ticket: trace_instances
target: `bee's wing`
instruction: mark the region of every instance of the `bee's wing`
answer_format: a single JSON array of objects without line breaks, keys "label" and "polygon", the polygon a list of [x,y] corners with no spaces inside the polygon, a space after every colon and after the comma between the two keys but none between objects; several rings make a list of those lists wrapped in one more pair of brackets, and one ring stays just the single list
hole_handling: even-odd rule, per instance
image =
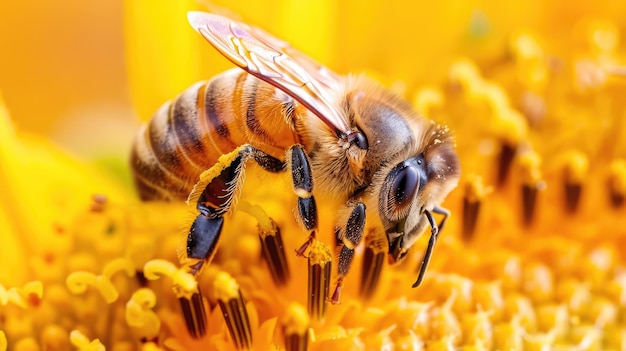
[{"label": "bee's wing", "polygon": [[300,51],[294,48],[287,42],[277,38],[259,28],[254,27],[250,27],[251,32],[260,40],[261,40],[268,46],[282,52],[294,61],[310,74],[318,83],[322,84],[325,88],[330,89],[336,88],[341,81],[341,77],[337,74]]},{"label": "bee's wing", "polygon": [[189,12],[188,17],[190,24],[221,53],[235,64],[258,78],[275,86],[292,97],[316,115],[338,135],[345,135],[349,128],[346,119],[332,104],[329,89],[337,86],[340,81],[339,76],[302,53],[292,48],[285,42],[271,35],[260,29],[216,15],[202,12]]}]

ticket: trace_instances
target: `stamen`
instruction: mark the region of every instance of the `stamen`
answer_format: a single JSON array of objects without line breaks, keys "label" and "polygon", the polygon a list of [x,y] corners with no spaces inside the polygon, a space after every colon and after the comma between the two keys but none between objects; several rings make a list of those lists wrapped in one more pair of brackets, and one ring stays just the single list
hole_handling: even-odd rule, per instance
[{"label": "stamen", "polygon": [[27,308],[29,304],[33,305],[37,305],[43,296],[43,283],[40,281],[33,281],[25,284],[23,287],[19,288],[15,287],[7,289],[0,283],[0,306],[6,306],[10,302],[13,304],[22,308]]},{"label": "stamen", "polygon": [[72,330],[70,333],[70,343],[80,351],[105,351],[105,346],[101,343],[99,339],[95,339],[91,342],[88,337],[78,330]]},{"label": "stamen", "polygon": [[178,268],[170,262],[165,260],[152,260],[147,262],[144,268],[145,277],[149,280],[155,280],[163,276],[171,278],[174,286],[174,292],[178,298],[189,334],[195,338],[201,338],[206,332],[206,324],[207,316],[203,298],[199,289],[198,284],[193,275],[186,271],[186,268]]},{"label": "stamen", "polygon": [[383,264],[385,260],[386,252],[387,251],[385,246],[384,237],[378,237],[374,231],[369,231],[365,237],[365,249],[362,266],[360,289],[360,295],[365,299],[369,299],[375,291],[381,276]]},{"label": "stamen", "polygon": [[533,152],[529,152],[520,156],[519,159],[522,187],[522,208],[523,216],[522,216],[524,225],[528,226],[533,223],[536,207],[537,197],[538,191],[545,189],[545,182],[541,179],[540,166],[541,160],[537,154]]},{"label": "stamen", "polygon": [[286,351],[307,351],[310,335],[310,318],[304,307],[293,302],[287,309],[284,321],[283,322],[283,330],[285,346]]},{"label": "stamen", "polygon": [[611,162],[608,175],[607,184],[609,195],[610,202],[613,208],[617,208],[621,207],[624,203],[626,199],[626,160],[622,159],[618,159]]},{"label": "stamen", "polygon": [[566,156],[563,170],[565,197],[565,207],[567,212],[571,214],[575,213],[578,209],[579,206],[583,183],[587,175],[589,165],[587,157],[582,153],[575,151],[571,151]]},{"label": "stamen", "polygon": [[491,191],[491,187],[486,187],[483,180],[480,176],[471,173],[467,178],[465,186],[465,191],[463,201],[463,237],[466,241],[470,240],[474,233],[478,219],[482,203],[486,195]]},{"label": "stamen", "polygon": [[329,297],[329,288],[331,275],[332,261],[332,255],[330,249],[323,243],[316,240],[312,241],[308,259],[308,312],[313,318],[318,320],[323,318],[325,314],[327,302]]},{"label": "stamen", "polygon": [[263,256],[267,263],[274,281],[279,286],[285,285],[290,280],[290,274],[289,265],[287,260],[280,230],[280,228],[272,220],[273,229],[269,231],[265,231],[260,228],[259,235],[261,243]]},{"label": "stamen", "polygon": [[265,213],[261,207],[244,202],[239,205],[238,209],[251,215],[258,221],[259,236],[261,244],[263,257],[267,263],[273,279],[276,285],[281,286],[285,285],[290,280],[290,272],[280,230],[274,220]]},{"label": "stamen", "polygon": [[501,146],[498,164],[497,177],[497,182],[498,186],[502,186],[508,178],[513,161],[516,154],[516,146],[510,144],[506,142],[502,142]]},{"label": "stamen", "polygon": [[88,286],[92,286],[98,290],[106,302],[110,304],[116,301],[119,297],[119,293],[111,281],[111,277],[116,273],[123,270],[128,276],[133,276],[135,272],[132,262],[124,258],[120,258],[112,261],[105,266],[101,275],[96,275],[92,273],[83,271],[74,272],[67,277],[66,284],[69,290],[75,294],[81,294],[85,292]]},{"label": "stamen", "polygon": [[194,338],[201,338],[206,332],[206,322],[207,316],[202,295],[199,289],[198,291],[192,294],[191,298],[183,297],[182,296],[178,298],[189,334]]},{"label": "stamen", "polygon": [[213,283],[214,293],[217,300],[234,343],[238,349],[249,349],[252,344],[252,332],[245,303],[238,284],[227,272],[218,272]]},{"label": "stamen", "polygon": [[141,288],[133,293],[130,300],[127,302],[125,312],[125,319],[127,324],[131,327],[135,328],[134,333],[140,336],[142,340],[155,340],[159,334],[161,323],[159,317],[152,310],[156,304],[156,294],[151,289],[145,288]]}]

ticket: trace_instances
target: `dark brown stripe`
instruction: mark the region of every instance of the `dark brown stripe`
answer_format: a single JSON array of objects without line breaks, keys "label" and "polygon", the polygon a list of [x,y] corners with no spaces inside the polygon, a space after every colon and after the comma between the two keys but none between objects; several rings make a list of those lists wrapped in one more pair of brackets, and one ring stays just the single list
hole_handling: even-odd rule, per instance
[{"label": "dark brown stripe", "polygon": [[259,80],[255,78],[250,81],[250,86],[248,87],[246,99],[247,104],[246,117],[246,125],[252,133],[261,137],[265,140],[270,140],[268,133],[264,130],[258,118],[256,111],[256,105],[258,90]]},{"label": "dark brown stripe", "polygon": [[207,316],[202,296],[199,291],[192,295],[191,300],[184,297],[179,297],[179,301],[183,314],[188,332],[195,339],[201,338],[206,332],[206,320]]},{"label": "dark brown stripe", "polygon": [[385,252],[376,249],[369,246],[367,246],[364,251],[360,284],[360,293],[363,298],[368,299],[374,294],[378,285],[381,276],[384,259],[386,255]]},{"label": "dark brown stripe", "polygon": [[481,207],[482,201],[478,200],[470,200],[466,195],[463,199],[462,224],[462,236],[465,241],[468,241],[472,239],[475,230]]},{"label": "dark brown stripe", "polygon": [[[175,177],[182,180],[179,175],[184,174],[184,168],[177,154],[177,143],[175,138],[171,137],[173,134],[168,116],[167,121],[164,126],[158,123],[167,117],[159,115],[163,113],[171,114],[172,104],[168,102],[168,110],[160,109],[148,125],[147,133],[149,138],[149,145],[145,145],[152,150],[153,154],[162,167],[171,173]],[[165,126],[166,130],[160,130]]]},{"label": "dark brown stripe", "polygon": [[154,185],[147,182],[143,179],[135,177],[135,188],[136,188],[140,198],[143,201],[164,200],[163,196],[164,197],[159,188]]},{"label": "dark brown stripe", "polygon": [[179,150],[191,161],[201,168],[204,168],[207,163],[206,156],[208,150],[205,149],[205,145],[200,142],[200,129],[198,123],[196,101],[197,103],[197,88],[192,99],[187,99],[181,96],[175,101],[169,115],[168,121],[178,142]]},{"label": "dark brown stripe", "polygon": [[[139,151],[134,150],[131,157],[131,164],[135,174],[135,178],[138,182],[142,177],[144,183],[151,183],[155,189],[164,190],[160,192],[174,194],[185,186],[185,181],[179,177],[163,165],[162,161],[167,161],[158,158],[154,148],[151,144],[150,128],[145,130],[148,135],[142,135],[140,140],[136,141],[135,149],[144,149]],[[148,159],[144,159],[145,156],[151,157]],[[166,185],[168,189],[163,189]],[[145,194],[142,190],[141,195]]]},{"label": "dark brown stripe", "polygon": [[308,284],[307,305],[309,314],[315,319],[321,319],[324,317],[329,296],[329,292],[331,272],[331,266],[330,262],[326,262],[322,267],[318,264],[311,264],[309,259],[308,272]]},{"label": "dark brown stripe", "polygon": [[218,299],[218,304],[221,310],[233,341],[238,349],[248,349],[252,344],[252,334],[248,315],[245,306],[245,302],[240,292],[238,298],[235,298],[225,301]]},{"label": "dark brown stripe", "polygon": [[510,145],[502,141],[501,147],[498,164],[497,177],[497,182],[499,186],[502,186],[506,181],[508,177],[516,152],[515,146]]},{"label": "dark brown stripe", "polygon": [[522,187],[522,213],[523,225],[530,226],[533,222],[535,216],[535,212],[537,200],[538,190],[535,185],[523,184]]},{"label": "dark brown stripe", "polygon": [[565,199],[565,205],[566,211],[570,214],[576,213],[579,207],[582,191],[582,183],[567,183],[567,181],[564,185]]},{"label": "dark brown stripe", "polygon": [[205,114],[207,119],[219,136],[226,139],[230,138],[230,132],[227,124],[223,120],[220,115],[217,111],[216,99],[215,98],[217,94],[217,89],[220,89],[221,83],[221,79],[214,79],[207,84],[205,95]]},{"label": "dark brown stripe", "polygon": [[265,233],[261,232],[259,234],[262,250],[262,254],[267,263],[273,279],[277,286],[284,286],[289,281],[290,275],[289,265],[287,259],[280,229],[277,225],[274,225],[275,231]]}]

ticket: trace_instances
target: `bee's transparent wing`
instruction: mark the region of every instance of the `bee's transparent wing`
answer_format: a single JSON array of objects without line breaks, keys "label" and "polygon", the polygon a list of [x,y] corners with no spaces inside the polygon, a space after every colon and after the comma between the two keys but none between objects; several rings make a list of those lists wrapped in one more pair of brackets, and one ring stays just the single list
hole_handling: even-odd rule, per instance
[{"label": "bee's transparent wing", "polygon": [[256,27],[250,27],[251,33],[260,40],[270,47],[280,51],[284,53],[304,69],[319,83],[328,89],[336,89],[337,85],[341,83],[341,77],[337,74],[300,51],[294,48],[287,42],[277,38],[261,29]]},{"label": "bee's transparent wing", "polygon": [[189,12],[188,17],[190,24],[221,53],[238,66],[260,79],[272,84],[292,97],[316,115],[338,135],[344,135],[349,129],[346,119],[332,104],[329,90],[341,83],[339,76],[302,53],[294,49],[287,43],[257,28],[216,15],[202,12]]}]

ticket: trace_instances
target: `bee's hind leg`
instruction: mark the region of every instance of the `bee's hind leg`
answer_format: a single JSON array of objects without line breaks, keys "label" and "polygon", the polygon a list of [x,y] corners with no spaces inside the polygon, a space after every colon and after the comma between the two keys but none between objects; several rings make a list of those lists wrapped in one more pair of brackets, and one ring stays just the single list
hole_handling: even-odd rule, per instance
[{"label": "bee's hind leg", "polygon": [[[187,260],[183,260],[192,274],[196,275],[202,270],[203,266],[210,262],[215,254],[224,222],[224,214],[230,211],[231,206],[241,188],[243,181],[243,175],[247,161],[252,160],[269,172],[278,172],[284,170],[284,163],[262,151],[249,145],[244,145],[219,158],[217,163],[200,175],[200,179],[191,192],[188,199],[188,203],[195,204],[198,214],[191,225],[187,236],[186,251]],[[189,298],[183,297],[179,298],[188,331],[193,338],[201,338],[206,332],[207,315],[201,293],[199,290]]]},{"label": "bee's hind leg", "polygon": [[198,261],[189,266],[192,274],[198,274],[204,265],[211,261],[216,251],[224,220],[224,215],[229,211],[238,191],[242,187],[243,175],[247,161],[252,160],[266,170],[272,172],[279,172],[284,170],[283,162],[250,145],[243,145],[232,152],[220,157],[217,163],[208,170],[201,174],[200,180],[194,187],[187,202],[195,203],[198,214],[190,227],[186,244],[186,257]]}]

